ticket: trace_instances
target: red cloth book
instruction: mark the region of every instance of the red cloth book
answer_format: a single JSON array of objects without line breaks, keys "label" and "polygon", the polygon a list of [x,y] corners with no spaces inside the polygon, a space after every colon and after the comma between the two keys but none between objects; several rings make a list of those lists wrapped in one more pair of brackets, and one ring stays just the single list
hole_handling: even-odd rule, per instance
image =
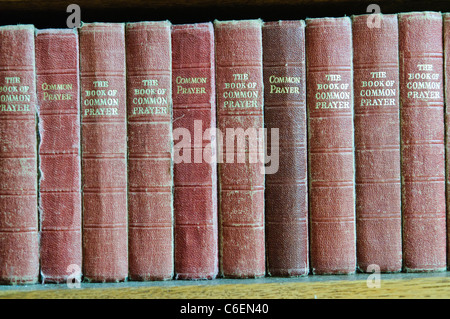
[{"label": "red cloth book", "polygon": [[34,283],[38,280],[39,270],[38,225],[37,196],[37,147],[35,103],[36,105],[34,27],[30,25],[20,25],[16,26],[0,26],[0,186],[0,284]]},{"label": "red cloth book", "polygon": [[258,20],[242,20],[240,21],[215,21],[216,67],[217,113],[218,127],[221,133],[218,149],[219,204],[220,228],[219,240],[220,272],[222,276],[239,278],[265,276],[264,195],[264,157],[257,151],[258,147],[264,144],[263,123],[262,39],[262,22]]},{"label": "red cloth book", "polygon": [[[443,16],[443,33],[444,45],[443,49],[444,53],[444,63],[445,93],[445,103],[447,106],[450,105],[450,14],[446,12]],[[448,113],[450,113],[446,107],[444,116],[445,124],[445,128],[446,154],[450,154],[450,121]],[[447,201],[446,203],[446,207],[450,207],[450,161],[446,157],[446,197]],[[447,265],[450,265],[450,217],[447,215]]]},{"label": "red cloth book", "polygon": [[399,14],[400,85],[401,99],[401,139],[402,185],[403,235],[403,246],[404,270],[410,272],[446,270],[446,225],[444,115],[443,69],[442,16],[437,12],[414,12]]},{"label": "red cloth book", "polygon": [[216,126],[214,43],[214,31],[212,23],[201,23],[197,24],[176,25],[172,27],[173,105],[174,150],[174,202],[175,226],[175,265],[176,279],[210,279],[215,278],[218,272],[218,227],[217,204],[217,164],[215,160],[216,148],[216,141],[212,133]]},{"label": "red cloth book", "polygon": [[40,143],[39,148],[39,164],[40,176],[39,183],[40,203],[40,249],[42,282],[65,282],[71,273],[70,267],[82,269],[81,210],[81,171],[80,148],[80,135],[78,33],[71,29],[48,29],[36,31],[36,79],[38,106]]},{"label": "red cloth book", "polygon": [[399,74],[398,49],[398,24],[397,15],[384,15],[380,14],[374,17],[380,21],[380,27],[369,27],[373,15],[353,16],[352,22],[353,40],[353,58],[355,105],[355,159],[357,254],[358,269],[363,272],[372,271],[369,265],[378,265],[381,272],[392,272],[401,271],[402,267],[401,195],[400,164]]},{"label": "red cloth book", "polygon": [[[276,276],[294,276],[305,275],[309,273],[308,230],[307,154],[306,107],[306,76],[305,53],[305,26],[304,21],[281,21],[264,23],[262,34],[263,45],[264,107],[265,126],[269,137],[272,129],[279,129],[279,156],[278,171],[271,174],[266,174],[265,196],[266,236],[266,248],[267,270],[268,274]],[[274,141],[267,142],[267,153],[272,155],[277,146],[273,145]]]},{"label": "red cloth book", "polygon": [[313,274],[347,274],[355,272],[356,261],[354,174],[354,138],[353,115],[352,41],[351,21],[349,17],[329,18],[306,19],[307,86],[309,176],[310,242],[311,270]]},{"label": "red cloth book", "polygon": [[162,280],[171,279],[174,271],[173,258],[173,202],[172,187],[173,183],[172,170],[172,140],[171,53],[171,22],[162,22],[149,22],[127,23],[126,30],[128,138],[128,196],[129,218],[129,275],[131,280]]},{"label": "red cloth book", "polygon": [[125,49],[125,29],[123,23],[85,23],[79,31],[80,51],[80,80],[82,112],[81,116],[82,176],[83,238],[83,275],[88,281],[103,282],[113,282],[126,280],[128,273],[127,225],[127,147]]}]

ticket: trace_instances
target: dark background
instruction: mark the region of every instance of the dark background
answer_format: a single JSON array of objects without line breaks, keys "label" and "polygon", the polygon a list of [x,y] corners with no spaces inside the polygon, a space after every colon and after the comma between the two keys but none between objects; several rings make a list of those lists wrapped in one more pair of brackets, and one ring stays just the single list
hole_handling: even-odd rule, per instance
[{"label": "dark background", "polygon": [[445,12],[450,11],[450,1],[439,0],[415,0],[411,1],[401,0],[364,0],[360,1],[338,0],[280,0],[249,0],[245,1],[231,0],[222,1],[218,0],[127,0],[102,1],[98,0],[72,0],[68,1],[54,0],[35,1],[29,0],[0,0],[0,25],[17,24],[33,24],[38,28],[66,28],[66,20],[70,13],[66,13],[67,6],[72,3],[78,4],[81,8],[81,21],[86,22],[124,22],[168,20],[176,24],[212,21],[216,19],[221,20],[250,19],[260,18],[266,21],[301,19],[317,17],[336,17],[357,14],[366,14],[368,4],[379,4],[382,13],[394,13],[412,11],[438,11]]}]

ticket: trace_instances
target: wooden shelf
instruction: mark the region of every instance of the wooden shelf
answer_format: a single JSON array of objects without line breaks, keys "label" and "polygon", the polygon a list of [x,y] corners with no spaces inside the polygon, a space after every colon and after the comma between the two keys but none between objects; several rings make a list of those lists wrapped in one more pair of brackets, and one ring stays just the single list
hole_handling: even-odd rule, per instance
[{"label": "wooden shelf", "polygon": [[296,299],[363,298],[413,299],[438,298],[450,299],[450,271],[441,273],[413,274],[402,273],[394,274],[381,274],[380,288],[369,288],[367,282],[370,274],[358,274],[346,276],[311,276],[296,278],[277,278],[271,277],[259,279],[219,279],[206,281],[186,281],[176,280],[161,282],[134,282],[94,284],[90,283],[83,283],[79,289],[70,289],[64,284],[40,284],[24,286],[0,286],[0,299],[7,298],[17,299],[26,298],[38,299],[93,298],[110,298],[127,299],[131,298],[148,299],[278,299]]}]

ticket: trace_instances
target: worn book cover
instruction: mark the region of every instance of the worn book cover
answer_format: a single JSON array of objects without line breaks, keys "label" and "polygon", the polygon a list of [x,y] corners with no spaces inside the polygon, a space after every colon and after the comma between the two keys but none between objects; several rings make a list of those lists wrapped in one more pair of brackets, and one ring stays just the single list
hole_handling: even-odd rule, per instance
[{"label": "worn book cover", "polygon": [[264,160],[258,150],[264,143],[263,124],[262,34],[262,20],[242,20],[240,21],[215,21],[216,69],[217,120],[221,138],[218,142],[219,213],[220,219],[220,274],[225,277],[248,278],[265,276],[264,194]]},{"label": "worn book cover", "polygon": [[355,146],[356,216],[357,242],[357,259],[358,271],[371,272],[376,269],[382,272],[394,272],[402,270],[401,187],[400,156],[399,79],[398,44],[398,24],[397,15],[364,15],[352,17],[354,85],[355,106],[354,104]]},{"label": "worn book cover", "polygon": [[83,275],[86,280],[96,282],[113,282],[125,280],[128,276],[127,187],[127,139],[125,37],[125,27],[123,23],[85,23],[79,31],[80,47],[81,126],[82,174],[83,240]]},{"label": "worn book cover", "polygon": [[306,20],[307,95],[308,129],[310,237],[311,273],[316,274],[347,274],[354,273],[356,268],[355,207],[354,168],[353,86],[352,41],[351,20],[347,17],[341,18],[319,18]]},{"label": "worn book cover", "polygon": [[39,125],[39,197],[40,219],[40,246],[41,278],[42,282],[65,282],[68,276],[76,272],[76,276],[81,279],[82,256],[81,221],[81,169],[80,146],[79,57],[78,36],[77,30],[67,29],[36,30],[36,72]]},{"label": "worn book cover", "polygon": [[266,254],[267,274],[275,276],[292,276],[307,275],[309,271],[308,224],[307,158],[306,95],[305,21],[280,21],[264,23],[262,31],[263,49],[264,107],[265,126],[269,137],[276,129],[279,135],[278,140],[267,139],[267,154],[273,155],[278,154],[278,170],[266,174],[265,190]]},{"label": "worn book cover", "polygon": [[401,134],[403,237],[403,269],[408,272],[414,272],[446,270],[446,216],[445,183],[444,106],[443,75],[443,25],[441,13],[434,12],[399,13],[399,50],[400,64]]},{"label": "worn book cover", "polygon": [[30,25],[0,26],[0,186],[0,283],[10,284],[23,283],[37,283],[39,272],[38,216],[37,203],[37,150],[36,115],[35,55],[34,27]]},{"label": "worn book cover", "polygon": [[129,246],[129,268],[131,280],[163,280],[172,279],[174,270],[173,253],[173,200],[172,125],[172,107],[171,84],[172,79],[171,50],[171,24],[167,21],[161,22],[145,22],[127,23],[126,31],[128,140],[128,180]]},{"label": "worn book cover", "polygon": [[174,111],[173,119],[174,139],[174,203],[175,225],[175,273],[177,279],[210,279],[215,278],[218,272],[218,237],[216,141],[214,133],[216,126],[215,67],[214,31],[212,22],[194,24],[176,25],[172,26],[172,58],[173,74],[172,79]]}]

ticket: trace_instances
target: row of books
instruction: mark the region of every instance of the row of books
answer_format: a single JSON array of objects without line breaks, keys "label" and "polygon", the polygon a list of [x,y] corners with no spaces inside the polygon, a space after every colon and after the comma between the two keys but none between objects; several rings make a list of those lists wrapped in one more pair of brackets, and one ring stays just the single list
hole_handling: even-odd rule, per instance
[{"label": "row of books", "polygon": [[128,280],[209,279],[218,276],[240,278],[318,274],[350,274],[358,270],[365,272],[444,271],[447,267],[446,182],[444,95],[444,77],[450,70],[443,55],[450,53],[450,15],[433,12],[416,12],[387,15],[377,14],[348,17],[269,22],[250,20],[174,25],[169,22],[85,23],[78,30],[60,29],[35,30],[33,25],[3,26],[0,31],[0,283],[65,282],[74,277],[96,282],[111,282]]}]

